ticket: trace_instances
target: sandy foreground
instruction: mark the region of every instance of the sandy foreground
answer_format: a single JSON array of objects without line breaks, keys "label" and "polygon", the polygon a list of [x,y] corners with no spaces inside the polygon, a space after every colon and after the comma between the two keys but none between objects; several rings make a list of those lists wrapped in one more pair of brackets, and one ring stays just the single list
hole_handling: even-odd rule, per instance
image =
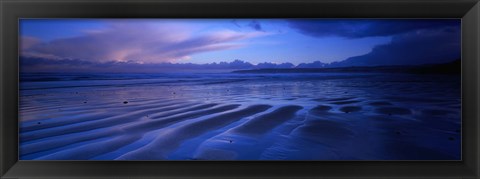
[{"label": "sandy foreground", "polygon": [[323,73],[319,74],[264,74],[260,75],[246,74],[148,74],[124,75],[46,74],[23,74],[20,89],[20,160],[27,160],[461,160],[461,155],[460,76],[450,75],[377,74],[373,73]]}]

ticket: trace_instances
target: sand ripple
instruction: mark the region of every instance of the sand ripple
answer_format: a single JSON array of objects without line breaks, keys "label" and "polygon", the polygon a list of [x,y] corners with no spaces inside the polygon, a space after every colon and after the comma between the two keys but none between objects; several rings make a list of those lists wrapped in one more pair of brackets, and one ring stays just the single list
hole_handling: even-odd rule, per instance
[{"label": "sand ripple", "polygon": [[[379,80],[382,76],[354,78],[327,78],[272,79],[265,80],[259,77],[255,81],[232,78],[220,80],[173,81],[169,79],[168,83],[160,83],[156,86],[147,84],[137,89],[135,85],[90,88],[62,88],[42,89],[48,91],[27,90],[21,103],[20,142],[20,160],[192,160],[404,160],[448,160],[460,158],[461,130],[459,93],[449,92],[456,90],[441,85],[452,85],[439,81],[437,85],[418,83],[414,88],[408,83],[398,83]],[[445,78],[427,78],[427,80],[442,80]]]}]

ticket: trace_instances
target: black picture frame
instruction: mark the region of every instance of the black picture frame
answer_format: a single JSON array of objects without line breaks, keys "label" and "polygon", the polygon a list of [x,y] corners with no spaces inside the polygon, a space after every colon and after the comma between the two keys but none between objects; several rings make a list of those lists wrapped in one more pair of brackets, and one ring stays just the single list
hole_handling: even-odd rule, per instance
[{"label": "black picture frame", "polygon": [[[166,178],[191,178],[195,177],[212,178],[298,178],[302,177],[317,178],[437,178],[480,178],[480,128],[479,115],[480,91],[479,87],[480,73],[480,2],[476,0],[310,0],[205,0],[201,1],[187,0],[127,0],[123,1],[115,0],[0,0],[1,43],[0,54],[1,77],[0,82],[0,178],[118,178],[122,177],[133,178],[161,177]],[[284,161],[280,162],[266,161],[98,161],[18,161],[18,108],[18,18],[462,18],[462,161],[354,161]]]}]

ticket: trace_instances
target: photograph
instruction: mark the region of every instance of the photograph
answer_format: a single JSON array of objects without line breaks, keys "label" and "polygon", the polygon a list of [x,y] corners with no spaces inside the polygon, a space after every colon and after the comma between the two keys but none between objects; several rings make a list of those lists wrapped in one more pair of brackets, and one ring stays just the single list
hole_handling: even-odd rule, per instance
[{"label": "photograph", "polygon": [[114,18],[19,18],[18,23],[18,104],[18,159],[42,161],[72,160],[105,161],[117,160],[132,161],[399,161],[462,161],[462,18],[456,18],[242,18]]}]

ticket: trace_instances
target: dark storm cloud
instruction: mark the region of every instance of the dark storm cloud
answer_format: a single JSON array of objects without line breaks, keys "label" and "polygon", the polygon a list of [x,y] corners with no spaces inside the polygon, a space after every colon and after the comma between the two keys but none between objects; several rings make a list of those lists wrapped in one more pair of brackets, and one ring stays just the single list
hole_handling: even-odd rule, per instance
[{"label": "dark storm cloud", "polygon": [[234,20],[229,21],[236,26],[236,27],[241,28],[241,25],[236,21],[238,20],[232,19]]},{"label": "dark storm cloud", "polygon": [[337,36],[348,38],[379,37],[377,36],[390,36],[419,30],[432,29],[442,29],[448,27],[456,27],[460,25],[460,20],[456,19],[399,19],[395,20],[389,19],[348,19],[342,20],[336,19],[318,20],[313,19],[311,20],[289,20],[288,22],[290,27],[305,35],[316,37]]},{"label": "dark storm cloud", "polygon": [[398,35],[394,36],[391,43],[377,46],[369,53],[364,55],[349,58],[343,61],[331,64],[331,66],[370,66],[393,65],[415,65],[441,63],[444,63],[460,59],[461,55],[461,33],[460,28],[445,28],[441,30],[425,30]]},{"label": "dark storm cloud", "polygon": [[264,30],[262,25],[259,21],[255,20],[248,21],[244,20],[235,20],[235,19],[230,21],[233,25],[239,28],[250,28],[256,31],[260,31],[264,32],[266,30]]},{"label": "dark storm cloud", "polygon": [[258,21],[255,20],[251,21],[248,25],[248,26],[257,31],[263,31],[263,29],[261,25]]}]

